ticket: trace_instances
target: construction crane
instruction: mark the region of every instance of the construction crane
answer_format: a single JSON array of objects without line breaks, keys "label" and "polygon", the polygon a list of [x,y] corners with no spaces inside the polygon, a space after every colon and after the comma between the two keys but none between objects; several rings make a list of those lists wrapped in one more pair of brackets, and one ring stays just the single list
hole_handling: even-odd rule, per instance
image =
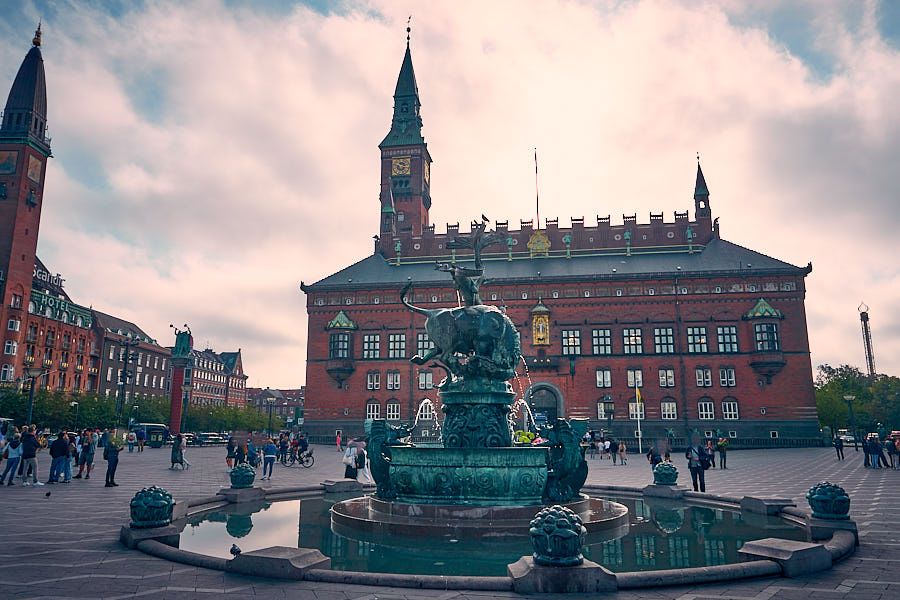
[{"label": "construction crane", "polygon": [[869,378],[874,379],[876,374],[875,367],[873,346],[868,312],[869,308],[863,301],[858,308],[860,315],[861,326],[865,353],[866,366]]}]

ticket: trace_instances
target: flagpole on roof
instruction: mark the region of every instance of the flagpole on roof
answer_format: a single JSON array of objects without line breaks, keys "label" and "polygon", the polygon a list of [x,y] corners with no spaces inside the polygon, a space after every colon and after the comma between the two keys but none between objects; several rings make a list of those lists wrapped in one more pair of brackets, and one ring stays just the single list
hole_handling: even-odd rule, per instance
[{"label": "flagpole on roof", "polygon": [[538,181],[538,163],[536,147],[534,148],[535,170],[535,180],[536,202],[536,216],[537,220],[535,229],[540,229],[540,217],[539,204]]}]

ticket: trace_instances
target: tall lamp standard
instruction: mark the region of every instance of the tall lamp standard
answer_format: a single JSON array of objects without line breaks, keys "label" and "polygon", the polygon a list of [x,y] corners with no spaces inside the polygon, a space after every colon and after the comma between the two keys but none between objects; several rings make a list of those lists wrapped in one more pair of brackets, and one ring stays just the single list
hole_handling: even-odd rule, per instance
[{"label": "tall lamp standard", "polygon": [[854,440],[854,447],[858,452],[858,437],[855,425],[855,421],[854,416],[852,405],[853,400],[855,400],[855,395],[844,395],[843,399],[848,403],[850,425]]},{"label": "tall lamp standard", "polygon": [[267,432],[270,437],[272,434],[272,412],[274,405],[276,401],[274,397],[268,397],[266,400],[268,411],[268,425]]},{"label": "tall lamp standard", "polygon": [[40,367],[26,367],[24,370],[25,373],[31,380],[29,391],[29,400],[27,417],[26,426],[30,426],[32,423],[32,419],[34,399],[34,392],[37,378],[44,374],[45,370]]},{"label": "tall lamp standard", "polygon": [[77,431],[78,427],[77,428],[78,422],[78,416],[80,404],[76,401],[72,401],[71,403],[70,401],[70,407],[74,407],[76,412],[74,425],[73,429]]}]

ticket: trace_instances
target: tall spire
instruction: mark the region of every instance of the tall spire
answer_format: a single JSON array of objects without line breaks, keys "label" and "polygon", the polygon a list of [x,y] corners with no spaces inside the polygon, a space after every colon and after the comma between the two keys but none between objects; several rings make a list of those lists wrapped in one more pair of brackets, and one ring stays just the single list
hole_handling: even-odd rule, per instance
[{"label": "tall spire", "polygon": [[709,199],[709,191],[702,170],[700,162],[699,152],[697,155],[697,170],[694,195],[695,203],[695,218],[710,216]]},{"label": "tall spire", "polygon": [[48,156],[50,152],[49,139],[45,136],[47,107],[45,72],[40,48],[41,44],[41,28],[39,24],[32,41],[33,45],[22,62],[12,86],[4,109],[2,123],[0,123],[0,140],[27,140]]},{"label": "tall spire", "polygon": [[407,45],[394,93],[394,111],[391,126],[391,130],[379,146],[381,148],[425,143],[421,130],[422,126],[422,120],[420,114],[420,102],[417,85],[410,52],[410,33],[411,29],[408,22],[407,31]]}]

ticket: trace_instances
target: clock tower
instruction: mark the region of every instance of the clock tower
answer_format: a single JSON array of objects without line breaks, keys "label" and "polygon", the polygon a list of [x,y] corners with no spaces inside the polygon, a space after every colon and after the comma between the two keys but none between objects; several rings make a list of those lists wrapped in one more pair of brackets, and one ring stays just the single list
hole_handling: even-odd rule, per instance
[{"label": "clock tower", "polygon": [[45,75],[41,49],[40,25],[35,33],[32,47],[21,64],[13,83],[0,122],[0,292],[2,299],[0,306],[0,324],[4,337],[3,367],[8,377],[16,359],[24,353],[21,343],[25,328],[21,327],[30,299],[47,161],[50,156],[50,139],[45,135],[47,108]]},{"label": "clock tower", "polygon": [[410,51],[408,26],[407,31],[407,46],[395,89],[393,116],[390,131],[379,146],[381,153],[380,220],[379,234],[383,248],[393,248],[392,240],[403,235],[421,235],[425,227],[429,225],[430,193],[430,168],[431,160],[422,132],[421,106]]}]

